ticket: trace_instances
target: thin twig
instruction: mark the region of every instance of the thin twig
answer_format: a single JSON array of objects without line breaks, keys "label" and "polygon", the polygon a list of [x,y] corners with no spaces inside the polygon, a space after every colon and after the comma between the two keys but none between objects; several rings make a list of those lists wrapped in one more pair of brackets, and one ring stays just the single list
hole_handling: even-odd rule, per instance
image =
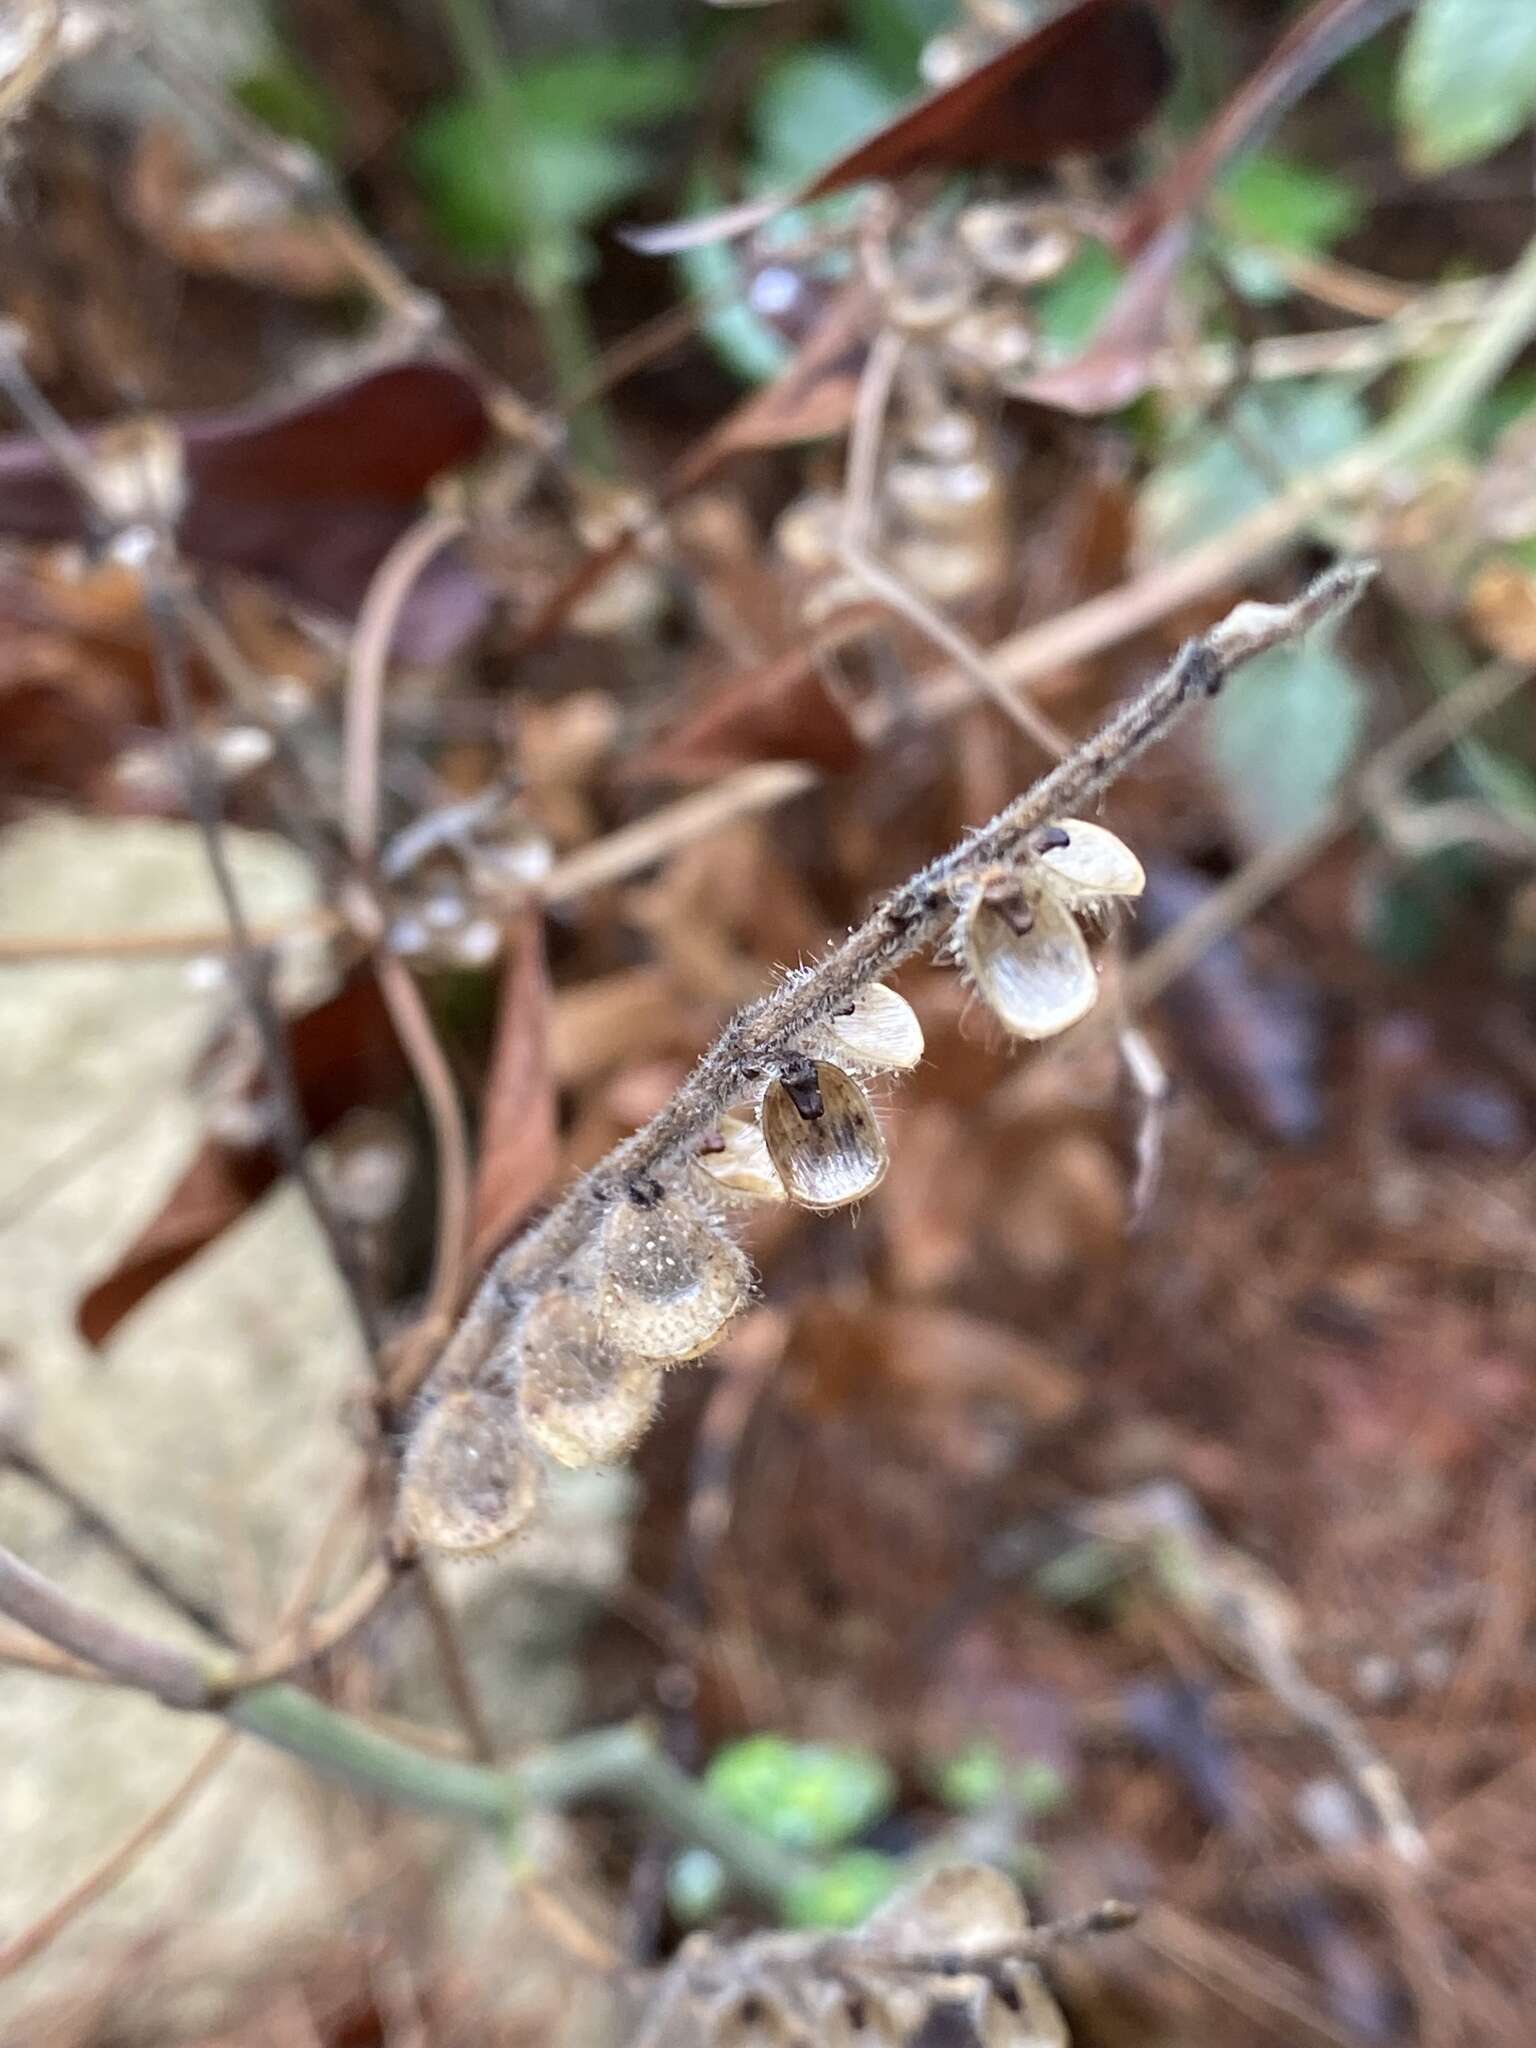
[{"label": "thin twig", "polygon": [[19,1442],[0,1442],[0,1470],[6,1465],[50,1495],[67,1510],[80,1532],[113,1554],[137,1581],[166,1605],[223,1646],[236,1648],[235,1638],[224,1619],[207,1603],[183,1589],[124,1532],[66,1479]]},{"label": "thin twig", "polygon": [[839,563],[873,595],[905,618],[957,664],[960,670],[1015,726],[1051,757],[1060,761],[1071,749],[1069,737],[1026,696],[1007,686],[993,668],[987,656],[969,637],[866,549],[845,536],[836,547]]},{"label": "thin twig", "polygon": [[174,1824],[199,1795],[233,1751],[237,1738],[236,1729],[221,1730],[167,1795],[98,1861],[93,1869],[24,1930],[0,1948],[0,1979],[14,1973],[40,1955],[76,1918],[121,1881],[148,1848]]},{"label": "thin twig", "polygon": [[343,721],[343,781],[342,814],[344,836],[355,861],[371,864],[377,844],[379,825],[379,778],[385,684],[390,652],[405,605],[417,581],[435,556],[466,533],[468,522],[461,513],[429,512],[404,532],[389,549],[371,579],[351,637]]}]

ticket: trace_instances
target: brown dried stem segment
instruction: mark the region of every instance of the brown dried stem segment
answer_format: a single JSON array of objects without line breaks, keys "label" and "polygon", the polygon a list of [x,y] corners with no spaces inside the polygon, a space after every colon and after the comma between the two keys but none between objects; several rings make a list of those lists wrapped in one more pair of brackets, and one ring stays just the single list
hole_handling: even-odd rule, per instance
[{"label": "brown dried stem segment", "polygon": [[[793,973],[735,1017],[668,1105],[578,1184],[493,1266],[426,1390],[455,1401],[464,1466],[474,1463],[462,1390],[490,1359],[507,1390],[520,1385],[525,1425],[548,1403],[547,1373],[520,1351],[516,1327],[561,1289],[590,1305],[598,1340],[615,1358],[610,1379],[641,1376],[623,1360],[680,1361],[707,1347],[746,1292],[702,1188],[727,1131],[739,1146],[747,1104],[759,1120],[763,1151],[750,1178],[775,1174],[789,1198],[813,1209],[831,1209],[869,1193],[885,1170],[884,1144],[866,1097],[843,1067],[865,1065],[869,1036],[890,1049],[873,1064],[910,1067],[921,1042],[877,985],[912,956],[949,944],[968,956],[979,986],[1019,1036],[1042,1037],[1074,1021],[1093,1000],[1092,968],[1071,914],[1140,889],[1140,867],[1103,828],[1075,822],[1078,815],[1191,707],[1213,695],[1239,666],[1349,609],[1371,577],[1371,564],[1343,564],[1283,605],[1244,602],[1209,632],[1187,643],[1167,669],[1080,746],[998,814],[897,888],[818,963]],[[424,1478],[442,1459],[424,1454],[446,1426],[430,1408],[410,1458],[404,1520],[411,1537],[449,1549],[465,1547],[454,1500],[435,1502]],[[478,1532],[512,1533],[513,1520],[480,1497],[472,1519]],[[657,1270],[613,1284],[628,1251],[649,1245]],[[1043,959],[1041,928],[1049,919],[1053,952]]]}]

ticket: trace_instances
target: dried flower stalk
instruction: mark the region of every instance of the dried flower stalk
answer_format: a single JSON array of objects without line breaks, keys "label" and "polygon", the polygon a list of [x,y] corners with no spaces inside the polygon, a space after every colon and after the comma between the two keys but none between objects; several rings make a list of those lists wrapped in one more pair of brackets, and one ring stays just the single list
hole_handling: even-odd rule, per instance
[{"label": "dried flower stalk", "polygon": [[[714,1135],[740,1118],[743,1103],[764,1104],[765,1133],[781,1155],[796,1109],[827,1156],[810,1162],[811,1172],[823,1169],[835,1200],[810,1200],[795,1187],[790,1195],[812,1207],[836,1207],[840,1174],[862,1194],[846,1130],[835,1158],[816,1124],[827,1113],[820,1086],[835,1076],[841,1116],[864,1100],[839,1067],[820,1063],[836,1041],[838,1017],[866,1020],[872,986],[914,955],[946,946],[964,952],[965,907],[1011,872],[1025,875],[1039,899],[1043,868],[1068,842],[1054,827],[1091,803],[1191,706],[1213,696],[1236,668],[1350,608],[1374,572],[1369,564],[1335,567],[1287,605],[1244,603],[1206,634],[1187,643],[1168,668],[1091,737],[997,815],[888,894],[861,924],[817,963],[787,974],[773,990],[737,1014],[667,1106],[588,1174],[495,1262],[426,1386],[427,1409],[407,1454],[401,1516],[405,1538],[449,1549],[479,1549],[512,1533],[516,1520],[482,1495],[497,1454],[467,1429],[457,1438],[445,1432],[440,1404],[472,1387],[507,1405],[508,1426],[518,1391],[519,1327],[536,1307],[567,1291],[575,1298],[602,1297],[606,1285],[603,1246],[624,1203],[643,1213],[696,1206],[704,1180],[690,1166]],[[880,1177],[878,1127],[869,1130],[869,1187]],[[481,1494],[472,1514],[459,1494]],[[696,1353],[682,1346],[668,1355],[676,1362]],[[467,1425],[473,1404],[454,1401]]]}]

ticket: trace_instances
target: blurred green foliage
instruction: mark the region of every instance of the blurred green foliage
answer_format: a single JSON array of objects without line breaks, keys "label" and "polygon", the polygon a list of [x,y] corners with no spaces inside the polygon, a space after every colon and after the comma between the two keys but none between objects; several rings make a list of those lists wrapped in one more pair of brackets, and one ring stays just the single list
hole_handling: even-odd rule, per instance
[{"label": "blurred green foliage", "polygon": [[704,1776],[707,1790],[734,1816],[786,1847],[806,1851],[827,1851],[851,1840],[889,1813],[895,1797],[895,1777],[879,1757],[861,1750],[792,1742],[772,1734],[759,1734],[729,1745],[717,1753]]},{"label": "blurred green foliage", "polygon": [[1422,173],[1441,172],[1479,159],[1516,138],[1536,114],[1536,7],[1531,0],[1421,0],[1410,21],[1397,80],[1397,109],[1409,163]]}]

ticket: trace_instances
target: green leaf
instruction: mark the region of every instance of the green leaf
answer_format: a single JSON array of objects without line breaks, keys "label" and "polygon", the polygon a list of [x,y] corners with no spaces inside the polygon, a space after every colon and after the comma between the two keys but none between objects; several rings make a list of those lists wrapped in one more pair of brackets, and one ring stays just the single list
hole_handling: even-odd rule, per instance
[{"label": "green leaf", "polygon": [[1040,1760],[1016,1761],[994,1742],[979,1739],[953,1755],[940,1760],[934,1773],[934,1789],[941,1800],[955,1812],[984,1813],[1006,1806],[1033,1817],[1053,1811],[1065,1802],[1069,1788],[1059,1772]]},{"label": "green leaf", "polygon": [[1279,649],[1248,664],[1229,682],[1208,712],[1202,728],[1206,748],[1222,784],[1233,819],[1249,843],[1259,847],[1291,836],[1314,822],[1332,798],[1353,761],[1365,725],[1367,698],[1363,683],[1343,657],[1326,646]]},{"label": "green leaf", "polygon": [[933,36],[953,23],[955,10],[953,0],[844,0],[844,10],[852,33],[863,54],[892,88],[908,96],[918,89],[920,57],[925,44]]},{"label": "green leaf", "polygon": [[1397,79],[1397,109],[1410,164],[1422,173],[1438,172],[1482,158],[1518,136],[1536,111],[1536,7],[1527,0],[1422,0],[1410,23]]},{"label": "green leaf", "polygon": [[1104,244],[1087,240],[1066,268],[1036,293],[1033,305],[1048,361],[1066,360],[1081,352],[1089,343],[1109,308],[1124,275],[1123,266]]},{"label": "green leaf", "polygon": [[339,107],[326,88],[301,62],[285,51],[277,51],[260,70],[246,77],[234,89],[235,98],[246,111],[278,133],[304,143],[321,156],[334,156],[342,124]]},{"label": "green leaf", "polygon": [[[1239,163],[1223,180],[1217,193],[1219,217],[1239,242],[1226,251],[1228,265],[1246,296],[1263,303],[1287,296],[1291,285],[1264,254],[1265,247],[1313,255],[1329,248],[1360,225],[1367,207],[1350,182],[1331,172],[1261,151]],[[1244,240],[1262,245],[1257,248],[1243,246]]]},{"label": "green leaf", "polygon": [[1144,552],[1164,558],[1212,536],[1254,511],[1274,495],[1281,481],[1340,456],[1364,436],[1370,421],[1355,392],[1335,380],[1320,379],[1274,384],[1245,393],[1233,410],[1232,423],[1203,425],[1155,469],[1141,491],[1137,509],[1138,541]]},{"label": "green leaf", "polygon": [[790,51],[766,71],[753,107],[753,127],[762,171],[770,185],[794,186],[808,181],[831,161],[878,129],[903,104],[903,96],[891,88],[868,63],[852,52],[829,44]]},{"label": "green leaf", "polygon": [[592,52],[504,70],[491,90],[468,93],[434,108],[418,125],[409,144],[410,164],[431,210],[435,229],[447,245],[470,260],[494,260],[538,250],[543,270],[578,276],[586,263],[581,236],[643,184],[649,165],[644,149],[616,131],[656,119],[685,102],[692,87],[693,66],[675,52]]},{"label": "green leaf", "polygon": [[867,1849],[846,1852],[800,1882],[792,1891],[785,1905],[784,1916],[789,1925],[804,1928],[854,1928],[893,1893],[902,1875],[902,1865],[895,1859]]},{"label": "green leaf", "polygon": [[1365,214],[1365,204],[1355,187],[1338,174],[1261,151],[1243,160],[1223,180],[1217,191],[1229,220],[1241,233],[1283,249],[1307,253],[1324,250],[1357,228]]},{"label": "green leaf", "polygon": [[735,1816],[787,1847],[805,1850],[827,1850],[853,1838],[889,1812],[895,1796],[894,1776],[881,1759],[863,1751],[789,1742],[775,1735],[757,1735],[723,1748],[712,1760],[705,1777],[706,1789]]},{"label": "green leaf", "polygon": [[674,1918],[684,1925],[697,1926],[713,1918],[724,1903],[729,1887],[725,1866],[712,1851],[696,1846],[680,1852],[672,1859],[667,1876],[667,1901]]}]

